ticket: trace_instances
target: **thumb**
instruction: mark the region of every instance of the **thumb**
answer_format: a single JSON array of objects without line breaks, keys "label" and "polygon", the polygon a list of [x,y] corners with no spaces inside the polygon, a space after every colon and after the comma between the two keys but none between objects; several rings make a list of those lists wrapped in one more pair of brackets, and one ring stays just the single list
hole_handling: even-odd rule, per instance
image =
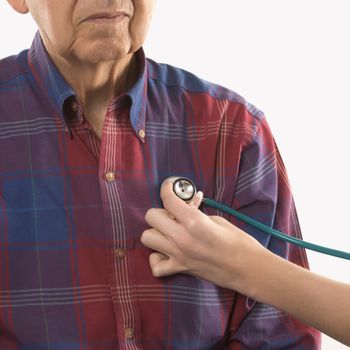
[{"label": "thumb", "polygon": [[191,206],[195,208],[196,209],[198,209],[200,206],[202,202],[204,194],[202,193],[204,192],[198,191],[193,199],[189,204]]}]

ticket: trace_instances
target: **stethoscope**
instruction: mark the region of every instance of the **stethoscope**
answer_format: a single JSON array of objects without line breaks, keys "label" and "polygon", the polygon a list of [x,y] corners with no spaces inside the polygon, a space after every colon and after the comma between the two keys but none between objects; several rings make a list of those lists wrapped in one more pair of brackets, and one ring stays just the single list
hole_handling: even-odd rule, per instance
[{"label": "stethoscope", "polygon": [[[253,227],[258,229],[281,240],[310,250],[344,259],[350,260],[350,253],[314,244],[288,235],[265,225],[227,206],[212,199],[204,197],[202,201],[203,204],[209,207],[217,209],[235,217],[241,221],[246,223]],[[197,192],[196,186],[189,178],[173,176],[166,179],[163,183],[171,181],[173,185],[173,191],[176,195],[178,197],[188,203],[194,198]]]}]

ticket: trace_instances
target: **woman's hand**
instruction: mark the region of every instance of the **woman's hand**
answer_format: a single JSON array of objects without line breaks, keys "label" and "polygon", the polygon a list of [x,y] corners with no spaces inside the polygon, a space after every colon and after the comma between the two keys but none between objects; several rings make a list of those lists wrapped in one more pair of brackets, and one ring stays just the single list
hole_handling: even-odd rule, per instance
[{"label": "woman's hand", "polygon": [[141,242],[146,246],[154,250],[149,259],[153,275],[159,277],[180,273],[192,275],[208,280],[222,287],[243,291],[247,287],[252,287],[248,279],[254,279],[253,276],[259,267],[259,256],[267,251],[254,239],[221,217],[217,216],[207,216],[197,208],[200,204],[203,194],[199,192],[190,206],[173,194],[171,181],[161,187],[161,197],[165,209],[150,209],[146,214],[146,221],[152,228],[144,231],[141,237]]},{"label": "woman's hand", "polygon": [[150,263],[153,275],[159,277],[180,273],[190,274],[207,280],[219,286],[235,290],[258,301],[272,305],[291,314],[298,319],[341,341],[350,346],[350,335],[349,331],[350,317],[350,286],[345,284],[324,278],[279,257],[270,252],[262,246],[253,238],[236,227],[221,217],[208,217],[197,209],[201,200],[201,193],[191,206],[187,204],[177,197],[172,190],[172,185],[169,181],[161,188],[161,196],[165,209],[150,209],[146,215],[146,220],[152,228],[143,232],[141,240],[144,245],[156,251],[150,255]]}]

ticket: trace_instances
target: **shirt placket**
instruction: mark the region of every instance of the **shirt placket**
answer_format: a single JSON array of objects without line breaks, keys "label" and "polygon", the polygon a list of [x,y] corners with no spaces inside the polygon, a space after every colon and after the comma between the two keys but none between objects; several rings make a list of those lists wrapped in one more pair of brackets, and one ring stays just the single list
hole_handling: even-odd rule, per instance
[{"label": "shirt placket", "polygon": [[123,113],[116,107],[112,110],[108,110],[105,119],[103,127],[100,152],[99,169],[99,181],[101,192],[105,222],[106,250],[106,257],[109,280],[116,322],[116,331],[120,349],[141,349],[140,331],[141,329],[140,320],[137,314],[135,299],[134,280],[135,277],[132,271],[133,261],[133,253],[134,243],[131,231],[132,227],[125,204],[125,192],[123,188],[122,177],[122,152],[128,151],[122,148],[122,129],[118,123],[117,113]]}]

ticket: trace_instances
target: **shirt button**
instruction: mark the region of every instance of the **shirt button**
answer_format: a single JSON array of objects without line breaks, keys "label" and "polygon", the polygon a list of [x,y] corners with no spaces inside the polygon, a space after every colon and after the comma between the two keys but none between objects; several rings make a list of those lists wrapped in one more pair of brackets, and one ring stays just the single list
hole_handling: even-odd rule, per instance
[{"label": "shirt button", "polygon": [[132,328],[126,328],[125,331],[125,335],[126,339],[130,340],[134,338],[134,329]]},{"label": "shirt button", "polygon": [[106,180],[109,182],[113,182],[115,180],[115,176],[114,172],[107,172],[105,175]]},{"label": "shirt button", "polygon": [[72,105],[72,110],[73,112],[77,112],[78,110],[78,103],[77,102],[73,102]]},{"label": "shirt button", "polygon": [[126,254],[124,249],[120,248],[119,248],[115,250],[115,254],[118,259],[120,260],[124,258]]},{"label": "shirt button", "polygon": [[146,137],[145,136],[145,131],[142,129],[141,128],[138,132],[138,135],[142,138]]}]

